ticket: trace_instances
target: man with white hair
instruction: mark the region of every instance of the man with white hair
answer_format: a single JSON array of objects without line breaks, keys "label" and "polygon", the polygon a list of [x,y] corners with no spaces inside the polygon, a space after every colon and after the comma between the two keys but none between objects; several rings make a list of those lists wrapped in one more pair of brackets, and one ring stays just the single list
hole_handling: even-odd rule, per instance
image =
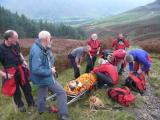
[{"label": "man with white hair", "polygon": [[29,75],[28,72],[29,72],[27,68],[26,67],[27,64],[20,50],[20,47],[18,41],[18,34],[16,31],[12,30],[7,30],[4,34],[4,41],[1,45],[0,43],[0,63],[2,64],[3,68],[3,69],[0,73],[3,79],[2,86],[2,94],[8,96],[13,96],[14,101],[20,112],[26,112],[26,109],[22,100],[21,95],[21,93],[20,86],[25,96],[28,106],[29,107],[31,107],[35,105],[31,91],[31,87],[29,82],[28,79]]},{"label": "man with white hair", "polygon": [[91,36],[91,38],[87,41],[87,45],[89,45],[91,47],[90,54],[87,55],[87,60],[86,73],[88,73],[94,68],[97,57],[98,53],[99,55],[100,49],[100,45],[101,43],[99,39],[98,40],[98,35],[95,33],[94,32]]},{"label": "man with white hair", "polygon": [[52,57],[48,48],[50,48],[51,44],[51,34],[47,31],[41,31],[38,36],[38,38],[33,45],[30,51],[29,61],[30,63],[30,76],[32,83],[38,86],[38,99],[37,104],[39,113],[41,114],[47,110],[46,105],[46,98],[48,94],[48,90],[49,88],[52,92],[56,93],[56,95],[58,102],[58,106],[59,116],[60,120],[70,120],[69,116],[68,115],[67,101],[67,97],[66,93],[63,88],[54,77],[55,72],[56,72],[55,68],[52,63],[53,61]]}]

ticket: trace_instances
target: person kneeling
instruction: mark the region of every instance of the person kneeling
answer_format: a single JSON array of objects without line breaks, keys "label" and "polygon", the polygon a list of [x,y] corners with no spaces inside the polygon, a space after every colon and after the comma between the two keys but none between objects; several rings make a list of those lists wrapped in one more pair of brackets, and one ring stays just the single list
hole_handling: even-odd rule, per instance
[{"label": "person kneeling", "polygon": [[111,64],[106,60],[102,59],[99,59],[98,64],[99,62],[99,66],[95,67],[91,72],[91,73],[95,73],[97,78],[99,88],[100,87],[101,87],[105,84],[110,87],[114,86],[114,85],[118,84],[118,72],[116,67]]}]

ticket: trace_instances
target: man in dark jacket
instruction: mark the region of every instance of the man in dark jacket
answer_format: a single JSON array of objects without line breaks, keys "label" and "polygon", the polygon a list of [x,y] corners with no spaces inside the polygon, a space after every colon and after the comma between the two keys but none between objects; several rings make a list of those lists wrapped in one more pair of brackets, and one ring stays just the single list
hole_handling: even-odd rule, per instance
[{"label": "man in dark jacket", "polygon": [[71,64],[74,70],[74,77],[77,78],[80,76],[80,70],[79,70],[81,66],[80,66],[84,57],[85,53],[89,54],[90,48],[91,50],[90,46],[86,46],[82,47],[79,47],[74,49],[69,53],[68,57]]},{"label": "man in dark jacket", "polygon": [[58,102],[58,108],[60,120],[70,120],[69,115],[68,117],[67,101],[67,97],[66,93],[61,85],[55,80],[54,75],[56,71],[54,66],[53,65],[53,61],[52,57],[50,53],[51,52],[48,48],[49,45],[50,47],[51,37],[51,36],[49,32],[47,31],[42,31],[39,33],[39,37],[33,45],[30,51],[29,61],[30,65],[30,74],[32,83],[38,86],[38,102],[37,100],[38,110],[40,114],[41,114],[47,110],[46,107],[46,98],[48,93],[48,89],[49,89],[53,92],[57,94],[56,95]]},{"label": "man in dark jacket", "polygon": [[15,103],[20,111],[21,112],[25,112],[26,110],[24,106],[24,104],[21,98],[21,94],[20,87],[22,88],[24,94],[29,107],[34,106],[34,101],[31,92],[31,87],[27,78],[28,78],[26,64],[27,66],[27,64],[20,50],[20,47],[18,43],[18,35],[16,31],[12,30],[7,30],[4,34],[4,41],[1,45],[0,43],[0,61],[3,67],[3,71],[0,71],[1,76],[3,77],[2,94],[9,96],[13,96],[14,100]]}]

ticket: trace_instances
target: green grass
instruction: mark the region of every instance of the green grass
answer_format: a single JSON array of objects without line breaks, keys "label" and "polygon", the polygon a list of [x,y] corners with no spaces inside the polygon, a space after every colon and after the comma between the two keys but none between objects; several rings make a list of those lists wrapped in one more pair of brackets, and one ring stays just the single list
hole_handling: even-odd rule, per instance
[{"label": "green grass", "polygon": [[[128,107],[124,107],[120,105],[108,98],[106,94],[106,89],[102,88],[104,89],[96,89],[93,94],[100,98],[104,103],[106,106],[107,110],[98,110],[96,111],[90,110],[89,105],[88,98],[89,100],[89,94],[84,95],[80,100],[70,105],[69,106],[69,113],[72,119],[75,120],[135,120],[133,113],[134,108],[138,108],[143,105],[144,101],[143,97],[138,94],[134,92],[136,96],[136,100],[134,104],[133,104]],[[42,115],[39,115],[37,111],[35,109],[32,114],[15,112],[14,109],[12,99],[4,96],[0,95],[0,120],[57,120],[57,114],[52,114],[46,113]],[[154,93],[158,96],[160,96],[160,91],[159,84],[160,86],[160,81],[158,76],[160,72],[160,66],[159,68],[160,62],[156,59],[154,59],[153,70],[155,70],[151,72],[150,80],[149,81],[152,86],[156,89]],[[73,79],[73,70],[70,68],[59,74],[59,76],[58,81],[63,85],[65,85],[68,81]],[[125,78],[124,77],[120,77],[120,81],[118,86],[121,86],[124,82]],[[31,86],[33,87],[33,93],[36,99],[36,93],[37,89],[35,86]],[[81,72],[82,74],[85,70],[85,64],[81,67]],[[55,102],[49,102],[49,104],[55,104]],[[119,107],[119,109],[114,109],[114,107]],[[157,74],[154,74],[156,70]],[[152,55],[155,56],[157,55]]]},{"label": "green grass", "polygon": [[[72,119],[75,120],[129,120],[134,120],[134,117],[128,112],[126,110],[131,108],[125,108],[124,106],[123,110],[109,110],[103,111],[99,110],[95,111],[91,111],[89,108],[89,101],[88,103],[89,94],[86,94],[78,101],[70,105],[69,106],[69,113]],[[56,114],[52,114],[46,113],[42,115],[39,115],[36,110],[31,115],[27,113],[23,113],[15,112],[14,110],[13,103],[11,98],[0,95],[0,120],[42,120],[57,120],[57,116]],[[98,89],[93,93],[97,96],[103,101],[108,109],[112,109],[114,105],[115,106],[121,106],[116,103],[110,100],[106,95],[106,90],[104,89]],[[68,81],[73,79],[73,70],[70,68],[59,74],[59,76],[58,81],[63,85],[65,85]],[[36,87],[34,86],[32,86],[34,92],[33,93],[35,97],[36,95]],[[84,64],[81,69],[81,73],[83,73],[85,70],[85,64]],[[133,108],[134,106],[134,105],[130,107]],[[51,102],[48,103],[51,104]]]},{"label": "green grass", "polygon": [[119,24],[123,24],[133,22],[139,20],[141,20],[142,16],[144,17],[146,14],[145,12],[137,12],[139,13],[135,12],[126,12],[124,13],[110,17],[107,18],[103,20],[95,22],[93,25],[97,27],[102,27],[115,25]]},{"label": "green grass", "polygon": [[155,58],[159,55],[155,54],[152,54],[153,60],[153,64],[152,69],[149,76],[149,81],[150,85],[154,88],[154,92],[156,96],[160,97],[160,60],[159,60]]}]

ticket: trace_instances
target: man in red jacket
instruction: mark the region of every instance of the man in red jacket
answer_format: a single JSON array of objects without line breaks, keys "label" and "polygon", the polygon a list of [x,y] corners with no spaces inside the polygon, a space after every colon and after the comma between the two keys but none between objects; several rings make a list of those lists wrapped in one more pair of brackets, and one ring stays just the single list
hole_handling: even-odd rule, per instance
[{"label": "man in red jacket", "polygon": [[118,72],[116,67],[111,64],[106,60],[102,59],[100,59],[99,62],[100,65],[94,68],[91,72],[92,73],[96,73],[97,78],[99,87],[103,86],[105,84],[110,87],[115,85],[118,84]]},{"label": "man in red jacket", "polygon": [[127,50],[125,49],[129,47],[129,43],[125,38],[121,32],[118,36],[118,38],[114,39],[112,43],[112,48],[115,50],[122,49]]},{"label": "man in red jacket", "polygon": [[90,52],[87,56],[87,60],[86,73],[89,73],[93,68],[95,64],[96,58],[97,60],[97,55],[99,54],[100,46],[100,40],[98,38],[97,33],[96,35],[95,33],[91,35],[91,39],[87,41],[87,46],[88,44],[91,48]]}]

